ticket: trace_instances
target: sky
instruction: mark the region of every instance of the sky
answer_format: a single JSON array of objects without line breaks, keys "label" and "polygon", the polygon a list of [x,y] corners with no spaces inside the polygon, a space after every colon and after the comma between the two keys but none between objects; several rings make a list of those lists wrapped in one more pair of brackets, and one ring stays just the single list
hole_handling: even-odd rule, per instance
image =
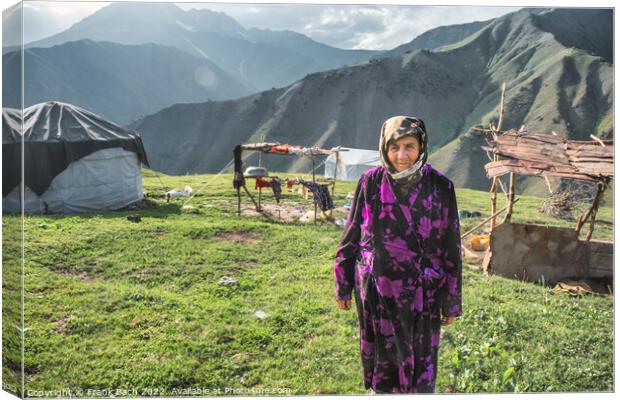
[{"label": "sky", "polygon": [[182,8],[187,9],[200,7],[223,12],[233,17],[243,26],[280,30],[291,30],[302,33],[319,42],[341,48],[370,49],[375,50],[390,49],[410,41],[423,32],[440,25],[449,25],[491,19],[519,9],[518,7],[439,7],[396,5],[392,6],[378,5],[270,4],[243,5],[231,4],[208,5],[184,4]]},{"label": "sky", "polygon": [[[277,30],[291,30],[302,33],[317,41],[339,48],[380,50],[389,49],[410,41],[420,34],[435,27],[490,19],[515,11],[524,6],[550,5],[583,6],[583,2],[545,0],[544,3],[527,1],[490,1],[486,0],[468,1],[450,0],[451,6],[427,6],[431,4],[445,4],[447,2],[406,0],[390,0],[390,6],[379,0],[371,1],[365,1],[330,0],[334,5],[328,0],[312,0],[312,4],[305,4],[298,0],[291,0],[288,4],[262,4],[256,0],[248,0],[249,4],[227,2],[174,2],[183,9],[207,8],[228,14],[246,28],[256,27]],[[100,1],[38,1],[24,0],[25,43],[41,39],[66,29],[109,3]],[[613,4],[609,1],[589,0],[588,6],[609,6]],[[3,9],[18,2],[14,0],[0,0]],[[478,6],[466,5],[473,3]]]},{"label": "sky", "polygon": [[[399,1],[408,5],[366,5],[356,4],[330,5],[324,0],[321,4],[264,4],[209,3],[189,2],[176,4],[183,9],[206,8],[226,13],[235,19],[246,28],[256,27],[277,30],[291,30],[302,33],[317,41],[340,48],[373,49],[377,50],[390,49],[410,41],[418,35],[429,29],[442,25],[448,25],[490,19],[517,10],[521,7],[467,6],[447,6],[439,7],[410,5],[416,1]],[[47,37],[65,29],[110,3],[97,1],[35,1],[25,0],[24,5],[25,43]],[[4,8],[17,2],[14,0],[1,0]],[[346,1],[338,0],[337,3],[346,3]]]}]

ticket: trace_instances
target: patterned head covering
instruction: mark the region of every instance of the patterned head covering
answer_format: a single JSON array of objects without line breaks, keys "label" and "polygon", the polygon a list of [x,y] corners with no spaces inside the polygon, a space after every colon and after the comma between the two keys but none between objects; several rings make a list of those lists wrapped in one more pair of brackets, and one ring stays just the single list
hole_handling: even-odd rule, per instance
[{"label": "patterned head covering", "polygon": [[[403,116],[395,116],[388,119],[383,123],[380,140],[379,149],[381,161],[383,166],[394,179],[399,183],[416,183],[422,176],[422,168],[427,160],[427,135],[424,122],[418,118]],[[390,144],[399,139],[407,136],[411,136],[416,137],[420,145],[420,152],[418,160],[412,166],[406,170],[398,173],[391,164],[388,157],[388,148]]]}]

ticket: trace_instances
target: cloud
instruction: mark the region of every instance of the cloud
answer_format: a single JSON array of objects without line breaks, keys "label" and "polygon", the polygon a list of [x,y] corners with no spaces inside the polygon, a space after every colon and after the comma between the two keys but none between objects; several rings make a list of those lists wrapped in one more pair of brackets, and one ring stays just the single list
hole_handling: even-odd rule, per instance
[{"label": "cloud", "polygon": [[[292,30],[306,35],[315,40],[335,47],[354,49],[390,49],[410,41],[423,32],[438,26],[490,19],[517,10],[519,7],[471,6],[440,6],[386,5],[280,4],[202,3],[175,3],[183,9],[204,8],[226,13],[245,27],[278,30]],[[24,1],[25,41],[29,42],[49,36],[68,28],[109,3],[92,1],[66,2]]]},{"label": "cloud", "polygon": [[330,42],[334,43],[338,43],[339,47],[351,48],[356,47],[363,47],[368,35],[377,34],[385,31],[386,10],[375,7],[357,7],[353,9],[326,7],[317,18],[304,26],[303,32],[309,36],[320,42],[326,43]]},{"label": "cloud", "polygon": [[252,27],[279,30],[292,30],[306,35],[317,41],[339,48],[374,49],[390,49],[410,41],[420,34],[437,26],[463,23],[491,19],[518,10],[519,7],[451,6],[377,5],[340,5],[318,4],[254,4],[250,5],[232,4],[206,4],[194,3],[185,5],[179,4],[180,8],[205,8],[226,13],[247,28]]},{"label": "cloud", "polygon": [[24,31],[24,39],[25,43],[41,39],[52,35],[64,30],[105,6],[110,2],[59,2],[37,1],[27,1],[23,3]]}]

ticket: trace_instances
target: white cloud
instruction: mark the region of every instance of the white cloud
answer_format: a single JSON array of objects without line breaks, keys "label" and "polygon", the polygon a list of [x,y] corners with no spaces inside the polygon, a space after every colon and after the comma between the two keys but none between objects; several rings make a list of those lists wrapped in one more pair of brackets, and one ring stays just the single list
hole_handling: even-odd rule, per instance
[{"label": "white cloud", "polygon": [[[359,5],[359,0],[311,0],[314,4],[303,3],[304,0],[270,0],[271,4],[263,4],[258,0],[239,0],[247,4],[226,2],[212,3],[189,2],[176,4],[183,9],[206,8],[226,13],[247,28],[253,27],[277,30],[293,30],[304,34],[320,42],[343,48],[389,49],[409,41],[426,30],[442,25],[449,25],[489,19],[517,10],[525,2],[508,0],[502,3],[511,7],[500,7],[497,0],[476,0],[477,6],[467,6],[468,0],[451,0],[450,4],[462,4],[455,6],[411,5],[407,3],[432,3],[420,0],[389,0],[396,5]],[[109,3],[90,0],[65,2],[24,0],[27,30],[26,41],[36,40],[65,29]],[[610,0],[590,0],[588,6],[610,6]],[[569,5],[567,1],[547,0],[544,5],[551,6]],[[0,0],[4,9],[18,0]],[[278,5],[272,1],[288,1]]]},{"label": "white cloud", "polygon": [[103,7],[110,2],[97,2],[83,1],[75,2],[64,1],[34,1],[26,0],[23,2],[24,22],[24,40],[26,43],[47,37],[62,31]]},{"label": "white cloud", "polygon": [[198,4],[178,4],[182,8],[205,8],[226,13],[237,20],[242,26],[296,31],[306,35],[317,41],[341,48],[376,49],[389,49],[409,41],[423,32],[436,26],[484,20],[496,17],[517,10],[519,7],[476,7],[456,6],[452,7],[401,5],[345,5],[315,4],[252,4],[251,6],[239,4]]}]

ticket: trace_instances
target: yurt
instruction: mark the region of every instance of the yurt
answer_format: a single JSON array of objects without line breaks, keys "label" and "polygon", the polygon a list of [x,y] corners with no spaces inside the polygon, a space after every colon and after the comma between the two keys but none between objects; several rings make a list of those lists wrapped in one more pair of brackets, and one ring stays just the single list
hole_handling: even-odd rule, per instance
[{"label": "yurt", "polygon": [[[91,112],[76,106],[59,102],[46,102],[26,108],[23,112],[23,125],[21,110],[7,109],[2,110],[3,168],[3,212],[13,213],[20,212],[22,202],[26,213],[77,213],[119,209],[143,199],[141,164],[149,166],[142,141],[138,133],[129,131]],[[20,190],[22,154],[23,158],[24,196],[22,200]]]},{"label": "yurt", "polygon": [[336,169],[336,179],[343,180],[358,180],[364,172],[376,166],[380,165],[380,156],[378,151],[362,149],[339,147],[340,152],[337,159],[335,154],[329,155],[325,162],[324,176],[333,178]]}]

